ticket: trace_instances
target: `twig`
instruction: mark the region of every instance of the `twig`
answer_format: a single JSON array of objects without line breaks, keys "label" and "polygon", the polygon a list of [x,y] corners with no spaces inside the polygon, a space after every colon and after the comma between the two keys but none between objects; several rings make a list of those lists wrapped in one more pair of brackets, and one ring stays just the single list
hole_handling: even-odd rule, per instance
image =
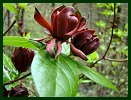
[{"label": "twig", "polygon": [[3,85],[7,85],[12,84],[16,82],[25,78],[30,75],[31,75],[31,72],[17,79],[3,84]]},{"label": "twig", "polygon": [[3,35],[4,37],[6,33],[13,27],[16,22],[16,20],[14,20],[10,27],[3,33]]},{"label": "twig", "polygon": [[114,13],[112,25],[112,28],[110,40],[106,50],[103,56],[94,63],[93,63],[92,67],[97,63],[103,59],[105,59],[105,57],[109,49],[112,42],[113,36],[115,25],[115,19],[116,15],[115,10],[116,4],[114,2]]},{"label": "twig", "polygon": [[129,60],[127,59],[113,59],[105,57],[104,60],[106,60],[118,62],[127,62]]}]

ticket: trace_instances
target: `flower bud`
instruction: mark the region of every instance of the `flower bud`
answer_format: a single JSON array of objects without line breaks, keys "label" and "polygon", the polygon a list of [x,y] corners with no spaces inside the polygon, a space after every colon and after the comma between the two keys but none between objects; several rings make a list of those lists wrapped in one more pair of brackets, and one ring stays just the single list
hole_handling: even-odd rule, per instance
[{"label": "flower bud", "polygon": [[4,85],[3,87],[3,95],[4,97],[8,97],[8,93],[9,93],[5,87]]},{"label": "flower bud", "polygon": [[86,30],[81,31],[74,35],[71,42],[71,51],[76,55],[83,59],[83,60],[87,60],[86,55],[90,54],[97,50],[97,49],[100,44],[100,42],[97,36],[97,35],[94,34],[95,30],[90,30],[86,29]]},{"label": "flower bud", "polygon": [[34,56],[34,52],[25,48],[19,47],[21,48],[15,48],[15,50],[12,58],[12,62],[13,62],[16,69],[17,70],[20,72],[25,72],[30,66],[32,62]]},{"label": "flower bud", "polygon": [[22,27],[23,26],[23,22],[24,21],[20,20],[18,22],[19,27]]},{"label": "flower bud", "polygon": [[15,87],[10,90],[9,95],[11,97],[28,97],[29,96],[28,89],[22,86],[23,85],[19,85]]}]

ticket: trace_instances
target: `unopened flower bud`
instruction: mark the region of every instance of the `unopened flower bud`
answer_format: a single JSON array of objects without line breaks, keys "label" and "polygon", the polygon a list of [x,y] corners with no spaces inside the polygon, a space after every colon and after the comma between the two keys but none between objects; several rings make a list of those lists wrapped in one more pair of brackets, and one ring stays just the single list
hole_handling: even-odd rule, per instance
[{"label": "unopened flower bud", "polygon": [[97,50],[97,49],[100,44],[99,37],[98,39],[97,35],[94,34],[95,30],[89,30],[87,29],[79,32],[75,35],[74,36],[72,39],[71,44],[71,50],[74,54],[78,56],[84,60],[87,60],[86,55],[90,54]]},{"label": "unopened flower bud", "polygon": [[3,86],[3,95],[4,97],[8,97],[8,93],[9,93],[7,89],[6,90],[5,86]]},{"label": "unopened flower bud", "polygon": [[23,22],[24,21],[20,20],[18,22],[19,27],[22,27],[23,26]]},{"label": "unopened flower bud", "polygon": [[30,66],[32,62],[34,56],[34,52],[25,48],[19,47],[21,48],[15,48],[15,50],[12,58],[12,62],[13,62],[16,69],[20,72],[25,72]]},{"label": "unopened flower bud", "polygon": [[23,85],[19,85],[15,87],[10,90],[9,95],[11,97],[28,97],[29,96],[28,89],[22,86]]}]

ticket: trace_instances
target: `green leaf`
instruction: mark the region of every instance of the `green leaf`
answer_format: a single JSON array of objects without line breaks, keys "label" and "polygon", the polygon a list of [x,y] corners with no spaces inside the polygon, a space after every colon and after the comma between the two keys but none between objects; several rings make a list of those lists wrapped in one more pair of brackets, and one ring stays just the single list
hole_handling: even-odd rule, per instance
[{"label": "green leaf", "polygon": [[38,49],[37,46],[38,45],[40,44],[38,43],[36,43],[23,37],[15,36],[4,36],[3,39],[3,45],[7,46],[11,46],[20,47],[34,49]]},{"label": "green leaf", "polygon": [[79,83],[89,83],[94,81],[91,80],[84,80],[81,79],[80,78]]},{"label": "green leaf", "polygon": [[88,55],[88,59],[87,62],[91,62],[89,63],[94,62],[99,59],[99,56],[97,52],[96,51],[92,53],[93,54]]},{"label": "green leaf", "polygon": [[23,10],[27,5],[27,3],[19,3],[19,5]]},{"label": "green leaf", "polygon": [[106,78],[102,75],[92,69],[87,66],[83,65],[79,63],[78,62],[78,67],[81,73],[82,73],[92,80],[93,81],[99,84],[108,88],[110,88],[114,90],[119,93],[119,92],[115,86]]},{"label": "green leaf", "polygon": [[128,24],[125,24],[125,29],[128,29]]},{"label": "green leaf", "polygon": [[63,44],[62,42],[62,53],[66,55],[69,55],[70,53],[70,44],[68,44],[64,42]]},{"label": "green leaf", "polygon": [[111,10],[105,10],[102,12],[99,13],[102,14],[106,16],[111,16],[115,13]]},{"label": "green leaf", "polygon": [[125,32],[120,29],[116,29],[114,32],[114,34],[121,38],[123,38],[125,34]]},{"label": "green leaf", "polygon": [[38,92],[40,96],[40,97],[44,97],[44,96],[48,97],[52,96],[59,97],[75,96],[77,92],[78,85],[79,71],[77,67],[77,64],[71,59],[64,55],[59,55],[57,59],[52,58],[50,55],[43,50],[39,51],[37,51],[32,63],[31,68],[32,75]]},{"label": "green leaf", "polygon": [[100,27],[105,28],[106,27],[106,23],[104,21],[100,20],[101,21],[96,22],[96,25]]},{"label": "green leaf", "polygon": [[[13,64],[11,60],[7,55],[3,54],[3,64],[6,69],[4,69],[4,71],[7,77],[8,75],[6,74],[9,74],[11,80],[15,78],[16,77],[18,73]],[[8,69],[8,71],[5,70]],[[8,76],[8,78],[9,78],[9,77]]]},{"label": "green leaf", "polygon": [[18,14],[18,11],[14,5],[10,3],[3,3],[3,6],[10,11],[14,13]]},{"label": "green leaf", "polygon": [[9,82],[11,79],[7,70],[3,67],[3,80],[4,84],[5,82]]}]

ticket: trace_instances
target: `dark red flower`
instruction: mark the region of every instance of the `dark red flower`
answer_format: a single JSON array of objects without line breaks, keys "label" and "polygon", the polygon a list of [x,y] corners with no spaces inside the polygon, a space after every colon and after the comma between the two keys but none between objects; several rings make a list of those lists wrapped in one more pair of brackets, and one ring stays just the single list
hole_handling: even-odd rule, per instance
[{"label": "dark red flower", "polygon": [[[79,11],[74,11],[76,10],[72,7],[61,6],[57,8],[53,11],[53,12],[51,16],[51,24],[43,17],[42,16],[36,7],[35,10],[34,19],[42,26],[48,30],[53,38],[47,43],[47,49],[46,47],[47,53],[48,51],[51,55],[55,55],[56,56],[55,57],[60,54],[61,50],[62,50],[61,43],[69,39],[72,35],[78,31],[79,31],[85,28],[86,26],[85,18],[80,15]],[[54,54],[54,48],[57,41],[57,50],[56,54]]]},{"label": "dark red flower", "polygon": [[5,86],[3,86],[3,96],[8,97],[8,93],[9,93],[7,89],[6,90]]},{"label": "dark red flower", "polygon": [[22,27],[23,26],[23,22],[24,21],[20,20],[18,22],[19,27]]},{"label": "dark red flower", "polygon": [[16,69],[20,72],[25,72],[30,66],[32,62],[34,56],[34,52],[25,48],[19,47],[21,48],[15,48],[15,50],[12,58],[12,62],[13,62]]},{"label": "dark red flower", "polygon": [[27,88],[22,86],[23,85],[19,85],[15,87],[10,90],[9,95],[11,97],[28,97],[29,96],[28,89]]},{"label": "dark red flower", "polygon": [[78,56],[84,60],[88,60],[87,59],[86,55],[93,53],[95,50],[96,52],[96,50],[100,44],[99,38],[98,38],[96,34],[94,34],[95,30],[90,30],[87,29],[83,30],[75,34],[72,38],[72,40],[70,44],[71,50],[74,54]]}]

